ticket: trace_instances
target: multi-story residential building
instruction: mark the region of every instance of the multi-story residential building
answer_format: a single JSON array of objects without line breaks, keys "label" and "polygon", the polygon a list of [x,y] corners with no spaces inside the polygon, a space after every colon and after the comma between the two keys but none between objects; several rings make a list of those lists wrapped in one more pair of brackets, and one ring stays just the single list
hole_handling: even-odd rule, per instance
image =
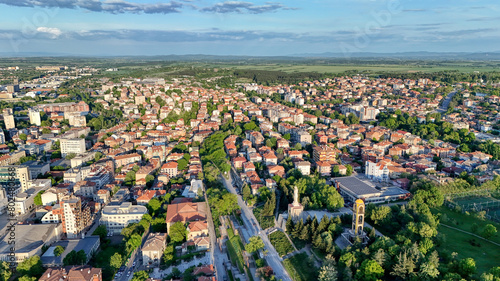
[{"label": "multi-story residential building", "polygon": [[14,129],[15,127],[15,122],[12,108],[5,108],[3,111],[3,113],[4,123],[7,130]]},{"label": "multi-story residential building", "polygon": [[143,215],[148,213],[146,206],[134,205],[130,202],[124,202],[120,205],[109,205],[103,208],[101,217],[100,221],[100,225],[105,225],[109,233],[115,234],[119,234],[121,230],[131,223],[137,223],[142,219]]},{"label": "multi-story residential building", "polygon": [[63,139],[65,138],[61,139],[60,140],[61,155],[64,157],[72,153],[76,154],[76,155],[84,153],[86,150],[85,143],[85,139],[81,138],[79,138]]},{"label": "multi-story residential building", "polygon": [[303,175],[310,175],[311,165],[311,163],[307,161],[297,161],[299,162],[295,162],[295,168],[299,170],[302,174]]},{"label": "multi-story residential building", "polygon": [[178,163],[175,161],[170,161],[162,165],[161,170],[162,173],[166,173],[172,178],[177,176],[178,172]]},{"label": "multi-story residential building", "polygon": [[322,145],[318,146],[314,146],[313,149],[313,158],[315,162],[322,161],[335,161],[335,150],[329,146],[325,145]]},{"label": "multi-story residential building", "polygon": [[141,160],[141,155],[140,155],[137,153],[133,153],[131,154],[121,155],[114,158],[116,166],[116,167],[120,167],[131,163],[137,162]]},{"label": "multi-story residential building", "polygon": [[81,112],[86,115],[89,111],[89,106],[83,101],[76,103],[75,102],[59,103],[43,104],[39,105],[39,108],[44,111],[48,114],[54,112]]},{"label": "multi-story residential building", "polygon": [[29,174],[28,167],[24,165],[12,165],[0,167],[0,184],[5,190],[9,190],[13,191],[15,190],[14,194],[26,191],[30,186],[30,181],[29,183],[30,178]]},{"label": "multi-story residential building", "polygon": [[58,206],[53,208],[53,214],[58,215],[62,223],[63,231],[66,234],[68,238],[78,238],[83,230],[90,224],[91,220],[90,209],[87,205],[86,202],[82,203],[82,200],[78,197],[72,195],[70,196],[66,196],[61,199]]},{"label": "multi-story residential building", "polygon": [[29,116],[30,124],[38,126],[42,125],[41,124],[41,122],[40,111],[38,107],[32,107],[34,108],[29,108],[28,114]]}]

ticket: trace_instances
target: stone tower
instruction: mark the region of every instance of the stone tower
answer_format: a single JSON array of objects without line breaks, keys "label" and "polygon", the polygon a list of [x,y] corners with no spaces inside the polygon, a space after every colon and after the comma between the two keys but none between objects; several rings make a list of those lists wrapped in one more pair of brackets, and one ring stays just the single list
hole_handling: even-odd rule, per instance
[{"label": "stone tower", "polygon": [[353,207],[353,216],[352,229],[352,233],[356,236],[363,236],[364,232],[363,231],[364,224],[365,206],[365,205],[362,199],[357,199],[354,204]]},{"label": "stone tower", "polygon": [[294,190],[294,201],[293,203],[288,205],[288,215],[295,221],[299,220],[304,208],[299,202],[299,196],[298,189],[295,185]]}]

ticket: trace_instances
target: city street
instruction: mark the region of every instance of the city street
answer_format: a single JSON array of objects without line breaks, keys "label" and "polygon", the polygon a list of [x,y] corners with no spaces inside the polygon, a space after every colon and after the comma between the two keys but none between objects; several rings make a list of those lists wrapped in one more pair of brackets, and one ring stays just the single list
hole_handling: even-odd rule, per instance
[{"label": "city street", "polygon": [[228,190],[232,193],[237,195],[238,204],[241,208],[242,213],[241,217],[248,231],[252,236],[257,235],[261,237],[267,251],[267,255],[264,257],[269,265],[274,271],[276,278],[285,281],[290,281],[292,280],[288,274],[282,263],[282,260],[279,256],[277,252],[270,242],[265,232],[261,228],[255,217],[252,212],[247,206],[240,195],[236,191],[233,186],[231,180],[231,175],[229,180],[221,176],[223,183]]}]

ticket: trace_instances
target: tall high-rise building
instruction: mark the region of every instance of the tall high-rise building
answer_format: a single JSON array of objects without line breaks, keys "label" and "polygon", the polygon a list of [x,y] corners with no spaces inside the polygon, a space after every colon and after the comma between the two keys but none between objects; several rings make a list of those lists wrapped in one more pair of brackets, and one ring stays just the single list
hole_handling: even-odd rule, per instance
[{"label": "tall high-rise building", "polygon": [[10,186],[13,186],[17,191],[15,192],[23,192],[27,190],[30,186],[29,180],[30,180],[29,174],[28,167],[23,165],[10,165],[8,166],[4,166],[0,167],[0,185],[6,189]]},{"label": "tall high-rise building", "polygon": [[5,144],[6,140],[5,139],[5,135],[2,129],[0,127],[0,144]]},{"label": "tall high-rise building", "polygon": [[53,209],[53,214],[58,215],[62,223],[63,232],[67,234],[67,238],[79,238],[80,234],[89,224],[91,220],[90,213],[90,208],[89,208],[83,204],[80,198],[75,196],[68,196],[61,199],[59,203],[59,208]]},{"label": "tall high-rise building", "polygon": [[34,107],[29,109],[29,114],[30,124],[36,125],[39,126],[41,125],[41,122],[40,111],[38,107]]},{"label": "tall high-rise building", "polygon": [[15,122],[13,113],[13,109],[9,108],[7,108],[3,110],[3,113],[4,123],[7,130],[14,129],[15,127]]}]

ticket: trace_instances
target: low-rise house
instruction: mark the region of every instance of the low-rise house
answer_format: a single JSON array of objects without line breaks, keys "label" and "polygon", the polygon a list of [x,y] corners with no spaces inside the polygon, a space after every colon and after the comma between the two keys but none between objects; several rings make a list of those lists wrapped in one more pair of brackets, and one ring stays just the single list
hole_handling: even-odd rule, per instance
[{"label": "low-rise house", "polygon": [[150,233],[147,238],[141,250],[143,259],[143,266],[150,265],[159,265],[160,261],[166,246],[167,234],[163,233]]}]

